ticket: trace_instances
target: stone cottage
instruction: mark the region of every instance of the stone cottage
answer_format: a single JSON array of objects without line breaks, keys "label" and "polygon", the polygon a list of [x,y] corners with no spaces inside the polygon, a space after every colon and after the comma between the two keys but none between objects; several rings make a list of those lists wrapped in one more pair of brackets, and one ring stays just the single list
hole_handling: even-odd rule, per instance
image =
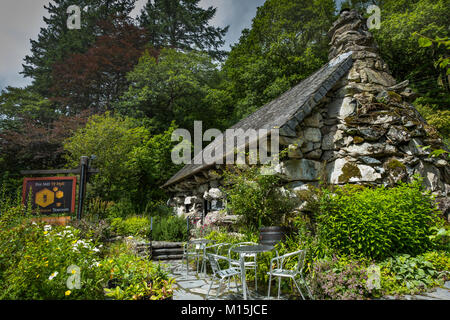
[{"label": "stone cottage", "polygon": [[[443,144],[436,131],[428,125],[418,112],[410,103],[415,94],[408,88],[408,82],[397,83],[390,73],[388,66],[379,55],[377,45],[362,16],[356,11],[343,11],[329,32],[330,42],[329,62],[308,78],[232,127],[245,129],[268,129],[279,128],[280,149],[289,148],[288,159],[280,162],[275,171],[286,183],[286,187],[295,190],[302,190],[309,184],[317,185],[320,179],[336,185],[353,183],[391,186],[400,181],[409,181],[414,174],[422,175],[425,185],[445,203],[450,192],[450,168],[445,158],[431,158],[428,149],[424,150],[421,146],[443,149]],[[179,215],[199,215],[203,212],[211,216],[224,207],[225,200],[221,190],[220,172],[224,165],[203,163],[187,165],[162,186],[172,193],[169,203]],[[204,151],[225,144],[222,135],[206,147]]]}]

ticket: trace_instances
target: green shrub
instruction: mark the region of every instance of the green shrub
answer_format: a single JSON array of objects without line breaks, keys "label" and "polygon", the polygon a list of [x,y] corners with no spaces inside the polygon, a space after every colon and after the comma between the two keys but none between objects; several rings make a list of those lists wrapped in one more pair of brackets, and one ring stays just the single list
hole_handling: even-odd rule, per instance
[{"label": "green shrub", "polygon": [[431,251],[423,254],[424,259],[429,262],[433,264],[434,268],[438,271],[450,273],[450,252],[448,251]]},{"label": "green shrub", "polygon": [[135,209],[133,203],[128,199],[121,199],[121,200],[115,203],[108,208],[107,214],[109,219],[118,218],[125,218],[130,216],[135,215]]},{"label": "green shrub", "polygon": [[185,219],[181,217],[170,215],[172,216],[160,217],[153,217],[153,226],[152,239],[156,241],[183,241],[187,240],[188,236],[187,228]]},{"label": "green shrub", "polygon": [[111,227],[112,231],[119,235],[124,236],[130,236],[147,237],[150,231],[150,221],[147,217],[134,216],[123,219],[124,218],[116,218],[112,219],[111,223]]},{"label": "green shrub", "polygon": [[160,265],[139,257],[133,254],[128,253],[123,243],[116,246],[110,254],[112,257],[105,258],[102,263],[103,267],[109,274],[108,288],[105,288],[106,296],[119,300],[160,300],[169,298],[173,296],[173,289],[174,279],[168,277],[168,274]]},{"label": "green shrub", "polygon": [[71,220],[69,225],[79,230],[80,232],[80,236],[84,239],[89,239],[97,243],[100,242],[104,242],[111,238],[112,234],[110,224],[105,220],[90,221],[83,219],[79,220]]},{"label": "green shrub", "polygon": [[450,227],[448,223],[447,222],[444,226],[440,227],[436,226],[431,228],[432,235],[429,237],[433,242],[434,245],[437,250],[445,250],[450,251]]},{"label": "green shrub", "polygon": [[436,286],[442,285],[445,278],[445,273],[438,270],[443,266],[436,262],[444,263],[444,268],[448,268],[449,261],[448,258],[443,257],[438,253],[430,253],[414,257],[408,255],[399,255],[388,259],[381,263],[381,288],[384,294],[396,295],[407,294],[414,294]]},{"label": "green shrub", "polygon": [[[153,217],[153,221],[152,240],[157,241],[183,241],[187,239],[187,229],[186,222],[183,218],[171,215],[167,216],[159,216]],[[151,223],[149,217],[134,216],[127,218],[114,218],[111,222],[111,227],[112,231],[121,236],[135,236],[145,238],[149,238],[150,234]]]},{"label": "green shrub", "polygon": [[407,253],[413,255],[420,254],[433,247],[433,243],[429,237],[433,234],[432,227],[442,224],[430,192],[426,191],[418,179],[409,184],[401,184],[397,187],[388,189],[383,187],[358,189],[340,188],[333,193],[325,191],[321,196],[321,205],[318,217],[318,229],[319,237],[331,248],[338,252],[375,259],[383,259],[398,253]]},{"label": "green shrub", "polygon": [[83,218],[86,220],[102,220],[110,217],[111,215],[111,208],[115,206],[115,203],[110,201],[105,201],[100,198],[101,197],[95,197],[97,198],[90,199],[86,207],[86,213],[85,213]]}]

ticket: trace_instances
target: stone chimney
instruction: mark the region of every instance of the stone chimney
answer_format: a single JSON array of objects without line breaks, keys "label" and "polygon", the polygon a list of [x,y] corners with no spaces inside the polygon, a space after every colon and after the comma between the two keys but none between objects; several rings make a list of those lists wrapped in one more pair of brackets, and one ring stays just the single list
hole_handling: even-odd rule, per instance
[{"label": "stone chimney", "polygon": [[380,56],[378,51],[378,47],[372,34],[368,29],[366,21],[358,11],[354,10],[343,11],[338,19],[333,25],[328,34],[331,39],[329,57],[330,60],[343,53],[353,51],[352,57],[354,61],[353,67],[350,71],[348,77],[349,82],[365,84],[371,84],[373,88],[381,90],[395,85],[396,81],[390,73],[387,65]]},{"label": "stone chimney", "polygon": [[387,65],[381,57],[375,39],[368,29],[366,20],[355,10],[344,10],[329,31],[330,43],[329,59],[332,59],[344,53],[352,52],[353,66],[326,96],[330,102],[325,108],[329,118],[324,117],[324,121],[328,126],[322,128],[323,140],[322,147],[325,151],[321,159],[327,163],[328,182],[332,184],[357,183],[392,186],[401,181],[410,181],[414,173],[422,176],[427,187],[438,196],[447,198],[450,193],[450,168],[445,158],[431,158],[428,150],[423,150],[420,146],[431,146],[433,150],[445,148],[436,130],[429,126],[414,107],[409,102],[414,95],[408,87],[408,80],[398,84],[391,74]]}]

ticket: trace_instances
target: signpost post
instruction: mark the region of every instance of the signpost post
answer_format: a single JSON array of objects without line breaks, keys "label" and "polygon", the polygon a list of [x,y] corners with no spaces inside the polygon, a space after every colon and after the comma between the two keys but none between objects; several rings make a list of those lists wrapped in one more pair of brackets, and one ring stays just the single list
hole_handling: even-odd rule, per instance
[{"label": "signpost post", "polygon": [[150,232],[149,236],[150,244],[150,257],[153,257],[152,240],[153,236],[152,237],[153,227],[153,216],[151,216],[150,219]]},{"label": "signpost post", "polygon": [[87,180],[87,176],[89,163],[89,159],[86,155],[81,157],[80,166],[80,175],[79,194],[78,198],[77,219],[81,220],[84,202],[85,193]]}]

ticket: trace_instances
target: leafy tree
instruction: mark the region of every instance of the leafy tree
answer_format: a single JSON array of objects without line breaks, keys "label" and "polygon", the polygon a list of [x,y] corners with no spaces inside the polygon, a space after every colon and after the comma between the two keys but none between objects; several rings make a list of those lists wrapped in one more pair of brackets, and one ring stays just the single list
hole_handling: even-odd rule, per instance
[{"label": "leafy tree", "polygon": [[446,0],[433,1],[429,0],[415,0],[413,1],[386,1],[382,8],[381,28],[373,31],[380,48],[382,56],[388,64],[395,77],[400,80],[409,79],[413,89],[423,97],[427,97],[429,103],[447,106],[450,101],[450,89],[446,72],[434,64],[445,52],[446,48],[422,48],[418,47],[416,32],[430,38],[449,36],[448,22],[450,18],[450,1]]},{"label": "leafy tree", "polygon": [[263,6],[259,8],[250,29],[245,29],[238,43],[232,49],[224,66],[224,70],[229,80],[228,86],[236,105],[236,120],[240,119],[251,113],[269,101],[275,98],[311,74],[328,60],[328,41],[327,32],[331,25],[334,18],[335,8],[334,0],[316,0],[312,1],[300,0],[267,0]]},{"label": "leafy tree", "polygon": [[149,200],[159,200],[165,193],[158,187],[179,169],[171,163],[170,159],[172,146],[171,137],[174,127],[170,127],[168,131],[155,136],[141,121],[127,117],[114,116],[108,113],[102,115],[95,115],[89,120],[85,128],[79,130],[65,142],[64,148],[68,153],[66,158],[69,166],[76,166],[81,155],[96,155],[94,166],[100,169],[100,174],[93,176],[90,180],[90,196],[112,201],[130,200],[134,205],[136,210],[142,210]]},{"label": "leafy tree", "polygon": [[[33,87],[41,94],[48,97],[50,88],[54,82],[52,75],[53,65],[66,57],[67,55],[77,53],[83,53],[92,45],[96,38],[101,32],[98,27],[97,22],[117,15],[128,15],[133,9],[136,0],[54,0],[44,7],[48,12],[47,16],[43,18],[46,26],[40,30],[37,40],[30,40],[31,44],[31,54],[25,57],[22,74],[33,79]],[[77,5],[83,10],[81,13],[81,29],[69,30],[67,27],[67,20],[69,16],[66,9],[71,5]]]},{"label": "leafy tree", "polygon": [[21,88],[7,87],[0,95],[0,183],[12,192],[21,182],[20,170],[27,169],[39,169],[63,166],[62,151],[62,141],[70,135],[71,131],[84,124],[83,116],[69,117],[62,115],[54,110],[54,103],[35,92],[31,87]]},{"label": "leafy tree", "polygon": [[151,44],[156,48],[162,48],[167,47],[185,50],[194,50],[206,51],[214,57],[219,58],[223,57],[225,52],[219,49],[225,42],[223,38],[228,30],[228,26],[225,28],[214,27],[209,25],[209,21],[213,18],[216,13],[216,8],[210,7],[206,10],[199,7],[200,0],[155,0],[153,1],[148,1],[141,13],[139,19],[142,25],[148,30],[151,37]]},{"label": "leafy tree", "polygon": [[163,49],[157,59],[147,53],[143,55],[133,71],[129,73],[127,77],[131,84],[128,91],[123,95],[117,107],[121,113],[137,118],[144,117],[150,118],[152,123],[159,132],[166,130],[173,119],[181,127],[192,130],[195,119],[203,122],[205,128],[217,127],[222,128],[227,126],[226,120],[230,112],[228,105],[232,102],[226,92],[220,88],[221,78],[218,68],[207,54],[194,51],[185,53],[172,49]]},{"label": "leafy tree", "polygon": [[351,8],[361,10],[366,8],[371,5],[375,5],[380,7],[387,1],[385,0],[346,0],[341,2],[341,9],[346,8]]},{"label": "leafy tree", "polygon": [[128,87],[126,73],[130,71],[138,61],[148,40],[145,30],[134,25],[128,17],[118,17],[111,21],[101,21],[97,24],[104,30],[102,35],[98,36],[93,45],[84,53],[69,54],[66,58],[54,65],[52,74],[53,78],[58,79],[51,88],[53,99],[59,103],[63,111],[74,114],[86,109],[91,109],[101,112],[108,109]]},{"label": "leafy tree", "polygon": [[13,173],[18,174],[18,170],[31,169],[41,169],[58,167],[64,165],[62,142],[71,135],[73,131],[84,125],[87,119],[87,112],[74,116],[69,116],[61,115],[50,124],[44,123],[36,119],[25,118],[21,121],[21,125],[9,130],[5,130],[0,133],[0,149],[2,156],[4,169]]},{"label": "leafy tree", "polygon": [[17,129],[21,126],[24,119],[30,119],[45,123],[47,123],[57,118],[58,115],[54,113],[53,104],[49,99],[44,98],[29,87],[21,88],[9,87],[3,89],[0,95],[0,133],[5,130],[10,130]]}]

